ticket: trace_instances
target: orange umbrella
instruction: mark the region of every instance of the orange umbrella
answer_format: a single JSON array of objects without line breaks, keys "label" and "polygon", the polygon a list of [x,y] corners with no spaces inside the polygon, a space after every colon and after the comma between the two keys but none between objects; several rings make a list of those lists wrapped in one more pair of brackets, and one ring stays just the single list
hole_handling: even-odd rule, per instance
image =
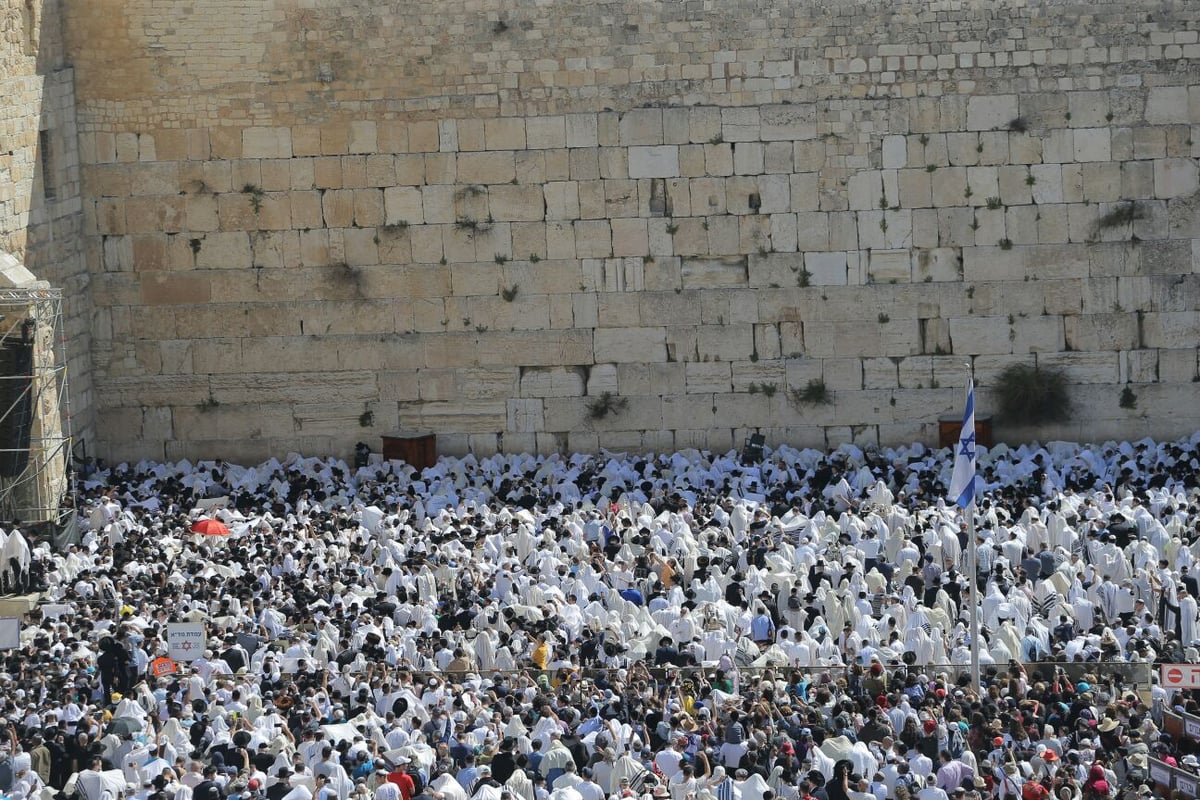
[{"label": "orange umbrella", "polygon": [[192,524],[190,528],[192,532],[208,536],[226,536],[230,535],[230,531],[228,527],[217,519],[202,519]]}]

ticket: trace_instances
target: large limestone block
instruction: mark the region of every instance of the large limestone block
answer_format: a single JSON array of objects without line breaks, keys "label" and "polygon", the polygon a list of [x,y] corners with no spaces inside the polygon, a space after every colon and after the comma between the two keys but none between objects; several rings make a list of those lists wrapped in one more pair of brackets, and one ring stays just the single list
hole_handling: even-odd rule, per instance
[{"label": "large limestone block", "polygon": [[1177,349],[1195,346],[1200,339],[1200,311],[1189,310],[1185,311],[1147,313],[1143,315],[1143,346],[1166,349]]},{"label": "large limestone block", "polygon": [[507,404],[502,400],[466,402],[462,401],[440,402],[399,403],[400,427],[411,430],[453,431],[463,433],[485,433],[505,430],[508,421]]},{"label": "large limestone block", "polygon": [[417,187],[400,186],[390,187],[384,190],[385,217],[387,225],[395,225],[405,223],[409,225],[419,225],[425,222],[423,207],[422,192]]},{"label": "large limestone block", "polygon": [[1183,384],[1194,383],[1200,375],[1198,368],[1198,356],[1200,352],[1196,347],[1191,348],[1167,349],[1157,351],[1157,369],[1158,379],[1166,383],[1178,383]]},{"label": "large limestone block", "polygon": [[1008,128],[1010,122],[1018,116],[1018,100],[1016,94],[998,95],[972,96],[967,101],[966,129],[973,131],[988,131]]},{"label": "large limestone block", "polygon": [[684,258],[681,263],[681,274],[683,289],[697,289],[746,286],[748,282],[748,265],[746,257],[732,257],[730,258]]},{"label": "large limestone block", "polygon": [[598,139],[597,118],[595,114],[588,114],[570,114],[565,117],[566,133],[566,146],[570,148],[593,148],[598,146]]},{"label": "large limestone block", "polygon": [[1012,352],[1012,343],[1009,338],[1010,326],[1005,316],[973,316],[962,318],[953,318],[949,320],[953,352],[960,355],[1005,354]]},{"label": "large limestone block", "polygon": [[724,361],[730,361],[749,358],[754,351],[754,343],[753,326],[748,324],[741,325],[701,326],[697,333],[697,352],[701,359],[710,359]]},{"label": "large limestone block", "polygon": [[550,397],[581,397],[585,390],[583,370],[577,368],[557,367],[546,367],[544,368],[526,368],[521,371],[520,382],[520,396],[525,397],[541,398]]},{"label": "large limestone block", "polygon": [[907,166],[907,141],[904,135],[884,135],[882,143],[882,164],[885,169],[901,169]]},{"label": "large limestone block", "polygon": [[1115,352],[1086,353],[1082,352],[1041,353],[1037,357],[1038,366],[1062,370],[1069,384],[1112,384],[1117,382],[1119,373],[1119,354]]},{"label": "large limestone block", "polygon": [[489,188],[489,210],[494,219],[500,221],[540,221],[546,217],[546,204],[542,188],[538,186],[506,185],[498,185]]},{"label": "large limestone block", "polygon": [[516,177],[514,155],[512,151],[501,150],[494,152],[481,152],[459,153],[456,159],[458,179],[463,183],[474,184],[508,184]]},{"label": "large limestone block", "polygon": [[562,148],[567,146],[567,138],[566,119],[562,116],[541,116],[528,118],[525,123],[528,148],[537,150],[544,149]]},{"label": "large limestone block", "polygon": [[817,135],[816,114],[816,105],[809,103],[802,104],[774,105],[764,105],[759,109],[760,119],[760,137],[762,141],[793,140],[815,139]]},{"label": "large limestone block", "polygon": [[879,353],[881,345],[881,331],[879,325],[858,320],[852,321],[820,322],[805,322],[804,338],[807,354],[818,358],[857,357]]},{"label": "large limestone block", "polygon": [[909,282],[912,277],[912,262],[911,251],[907,249],[895,250],[872,250],[869,255],[868,272],[871,281],[877,283],[884,283]]},{"label": "large limestone block", "polygon": [[1109,128],[1092,128],[1074,130],[1073,142],[1074,150],[1074,160],[1078,162],[1105,162],[1111,158],[1111,140]]},{"label": "large limestone block", "polygon": [[542,188],[544,193],[547,219],[557,220],[566,219],[572,220],[580,217],[580,203],[578,191],[578,183],[573,181],[552,181],[544,184]]},{"label": "large limestone block", "polygon": [[628,160],[628,169],[630,178],[659,178],[676,177],[680,175],[679,152],[679,147],[674,145],[663,145],[659,146],[634,146],[629,148]]},{"label": "large limestone block", "polygon": [[964,247],[963,255],[964,279],[970,282],[985,281],[1023,281],[1026,273],[1026,247],[1014,246],[1006,250],[998,246]]},{"label": "large limestone block", "polygon": [[586,381],[585,394],[591,396],[598,396],[606,392],[617,393],[619,388],[619,364],[596,364],[586,371]]},{"label": "large limestone block", "polygon": [[657,328],[648,328],[596,329],[594,333],[594,360],[598,363],[654,362],[667,362],[666,341],[666,329]]},{"label": "large limestone block", "polygon": [[307,396],[319,397],[326,403],[357,403],[375,400],[379,396],[375,372],[342,370],[334,373],[268,373],[252,375],[233,375],[215,374],[208,378],[213,397],[223,404],[252,405],[290,404],[297,399],[297,385],[303,385]]},{"label": "large limestone block", "polygon": [[1033,317],[1016,318],[1012,327],[1014,337],[1012,343],[1012,353],[1036,352],[1041,353],[1061,351],[1064,347],[1064,318],[1056,316],[1037,316]]},{"label": "large limestone block", "polygon": [[930,248],[917,250],[912,263],[912,282],[947,282],[961,280],[961,251],[956,248]]},{"label": "large limestone block", "polygon": [[688,394],[686,395],[670,395],[662,397],[663,426],[669,429],[709,428],[715,426],[714,402],[711,394]]},{"label": "large limestone block", "polygon": [[624,146],[647,145],[663,145],[664,139],[662,109],[647,108],[630,110],[621,116],[619,124],[620,143]]},{"label": "large limestone block", "polygon": [[761,385],[766,384],[781,388],[786,380],[786,371],[785,364],[781,361],[771,361],[749,362],[742,361],[732,364],[732,375],[734,391],[750,391],[750,387],[755,384]]},{"label": "large limestone block", "polygon": [[521,118],[494,118],[485,120],[485,142],[488,150],[522,150],[526,148],[526,137],[525,120]]},{"label": "large limestone block", "polygon": [[526,433],[533,433],[543,430],[545,423],[543,402],[539,399],[507,399],[507,431],[512,431]]},{"label": "large limestone block", "polygon": [[892,358],[864,358],[863,363],[863,381],[864,389],[872,390],[899,389],[898,366]]},{"label": "large limestone block", "polygon": [[1200,186],[1200,173],[1194,160],[1189,158],[1168,158],[1154,161],[1154,172],[1155,194],[1160,198],[1170,198],[1181,197],[1195,193]]},{"label": "large limestone block", "polygon": [[748,259],[749,285],[756,288],[780,288],[784,286],[796,286],[803,266],[803,255],[796,253],[773,253],[761,255],[751,255]]},{"label": "large limestone block", "polygon": [[761,428],[770,424],[771,418],[772,399],[760,394],[731,393],[712,397],[716,409],[714,416],[714,426],[720,428]]},{"label": "large limestone block", "polygon": [[1063,318],[1065,342],[1072,350],[1087,351],[1118,350],[1129,350],[1138,346],[1137,315],[1124,313],[1071,315]]},{"label": "large limestone block", "polygon": [[1146,121],[1151,124],[1157,125],[1187,123],[1189,118],[1188,87],[1184,86],[1152,87],[1148,94],[1146,105]]},{"label": "large limestone block", "polygon": [[575,254],[581,258],[604,258],[612,256],[612,235],[609,220],[576,220],[574,224],[574,246]]},{"label": "large limestone block", "polygon": [[721,133],[725,142],[741,142],[756,141],[760,139],[760,109],[756,107],[721,108],[722,129]]},{"label": "large limestone block", "polygon": [[814,286],[828,286],[847,285],[848,281],[847,262],[847,254],[843,252],[825,253],[810,252],[805,254],[805,267],[809,275],[809,283]]}]

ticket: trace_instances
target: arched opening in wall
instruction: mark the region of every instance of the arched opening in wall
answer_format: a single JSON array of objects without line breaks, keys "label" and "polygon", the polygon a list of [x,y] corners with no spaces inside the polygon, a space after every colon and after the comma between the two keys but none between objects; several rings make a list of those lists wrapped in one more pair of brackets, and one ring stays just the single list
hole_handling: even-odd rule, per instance
[{"label": "arched opening in wall", "polygon": [[21,13],[23,34],[22,39],[23,52],[25,56],[33,57],[37,55],[39,46],[38,21],[38,15],[35,0],[25,0]]}]

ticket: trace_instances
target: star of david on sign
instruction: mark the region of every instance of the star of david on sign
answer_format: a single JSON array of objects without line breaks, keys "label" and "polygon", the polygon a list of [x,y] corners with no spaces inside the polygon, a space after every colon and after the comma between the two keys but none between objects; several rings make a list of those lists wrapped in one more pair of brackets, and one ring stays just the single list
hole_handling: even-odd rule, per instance
[{"label": "star of david on sign", "polygon": [[192,648],[192,643],[189,641],[185,641],[179,645],[179,648],[185,651],[190,651]]},{"label": "star of david on sign", "polygon": [[973,433],[965,438],[960,439],[961,448],[960,449],[959,454],[964,456],[970,459],[974,459],[975,455],[974,450],[975,436]]}]

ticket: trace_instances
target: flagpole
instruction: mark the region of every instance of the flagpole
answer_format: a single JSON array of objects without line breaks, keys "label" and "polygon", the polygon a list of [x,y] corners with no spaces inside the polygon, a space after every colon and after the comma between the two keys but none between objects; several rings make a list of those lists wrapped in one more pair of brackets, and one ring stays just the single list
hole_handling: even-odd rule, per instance
[{"label": "flagpole", "polygon": [[975,494],[977,446],[975,423],[973,363],[967,361],[968,375],[967,393],[961,430],[953,452],[954,460],[953,472],[948,495],[966,517],[967,548],[965,567],[969,582],[965,606],[969,612],[968,628],[969,632],[970,678],[973,688],[981,688],[980,669],[979,597],[978,558],[976,542],[975,515],[976,505]]},{"label": "flagpole", "polygon": [[[978,583],[978,574],[975,520],[975,492],[972,490],[970,502],[965,512],[967,516],[970,580],[970,617],[971,657],[971,684],[982,693],[980,670],[980,653]],[[974,383],[973,362],[968,361],[969,385],[973,391]],[[972,415],[972,428],[974,429],[974,420]]]},{"label": "flagpole", "polygon": [[972,687],[981,690],[979,640],[979,617],[977,563],[977,546],[975,540],[975,503],[973,498],[966,510],[968,539],[969,607],[970,619],[969,623],[971,647],[970,652],[970,674]]}]

